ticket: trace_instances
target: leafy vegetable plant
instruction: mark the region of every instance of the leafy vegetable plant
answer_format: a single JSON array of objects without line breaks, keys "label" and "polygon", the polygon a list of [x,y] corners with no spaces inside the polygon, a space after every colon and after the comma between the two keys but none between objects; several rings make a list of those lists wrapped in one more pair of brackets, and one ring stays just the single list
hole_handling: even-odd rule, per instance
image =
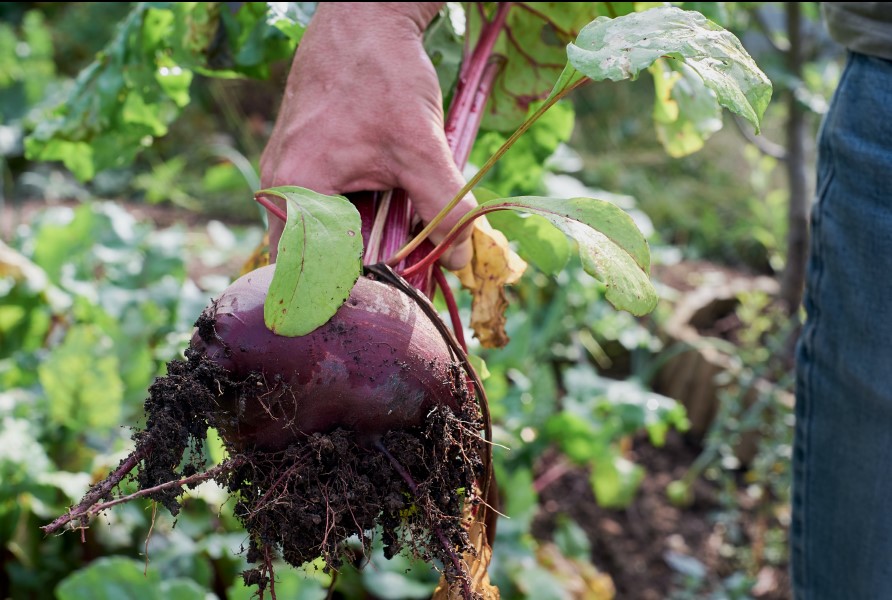
[{"label": "leafy vegetable plant", "polygon": [[[243,275],[201,314],[185,361],[171,361],[168,376],[155,381],[146,402],[147,428],[135,436],[137,449],[75,508],[44,529],[49,533],[131,498],[148,495],[176,513],[182,488],[215,478],[237,496],[236,515],[251,535],[248,559],[261,565],[245,573],[245,581],[273,591],[272,557],[276,552],[296,566],[323,554],[330,569],[340,565],[342,542],[353,534],[369,545],[368,531],[381,524],[388,556],[403,547],[442,564],[448,582],[466,598],[490,594],[485,571],[469,566],[488,554],[495,501],[491,462],[491,423],[484,389],[466,354],[462,329],[448,285],[434,263],[465,228],[484,215],[509,210],[530,214],[576,240],[584,270],[604,284],[606,298],[616,307],[641,316],[654,308],[658,298],[649,280],[650,256],[646,241],[629,216],[614,204],[592,198],[486,197],[434,248],[427,236],[520,137],[558,101],[589,80],[634,78],[660,61],[669,73],[697,74],[705,96],[759,125],[771,87],[735,38],[697,13],[666,7],[612,18],[599,17],[584,27],[567,49],[567,63],[550,93],[435,218],[419,231],[413,230],[409,200],[400,190],[346,199],[292,186],[261,190],[255,198],[287,223],[279,245],[279,263]],[[476,33],[476,44],[462,68],[445,127],[458,165],[464,165],[481,121],[485,102],[499,73],[499,63],[489,60],[504,29],[513,4],[501,2]],[[523,271],[507,244],[478,224],[473,237],[479,254],[469,278],[512,281]],[[208,471],[196,456],[209,428],[219,430],[230,457]],[[106,502],[115,485],[137,465],[141,492]],[[453,318],[451,333],[427,301],[435,282],[442,291]],[[502,289],[481,285],[474,302],[490,302]],[[551,420],[550,429],[571,428],[578,423],[569,418]],[[286,200],[287,214],[268,201],[270,196]]]},{"label": "leafy vegetable plant", "polygon": [[[733,35],[696,13],[675,8],[656,8],[614,19],[600,17],[582,29],[575,42],[567,47],[568,62],[550,94],[430,223],[386,262],[392,266],[398,265],[426,240],[429,234],[530,126],[558,101],[589,80],[617,80],[635,78],[658,61],[665,61],[672,68],[692,70],[701,78],[707,97],[748,119],[757,129],[770,97],[771,85]],[[632,220],[620,209],[608,202],[587,198],[560,199],[556,198],[521,197],[488,199],[460,220],[439,246],[403,273],[410,277],[434,262],[474,219],[494,211],[511,210],[541,215],[578,242],[585,270],[607,286],[607,299],[617,307],[641,316],[654,308],[657,297],[648,279],[650,262],[648,246]],[[304,216],[318,201],[318,194],[297,188],[281,188],[257,192],[279,196],[288,200],[290,224],[301,224],[292,228],[295,234],[283,236],[280,248],[286,248],[290,267],[299,263],[302,269],[279,269],[273,284],[276,288],[267,299],[267,325],[273,328],[284,322],[289,331],[310,331],[326,321],[338,306],[329,306],[328,315],[297,311],[276,314],[272,307],[294,297],[299,281],[307,276],[304,268],[329,272],[330,282],[304,302],[324,301],[332,292],[352,283],[359,275],[359,266],[348,261],[332,273],[332,264],[312,258],[340,245],[344,232],[340,219],[310,221]],[[330,204],[350,205],[350,201],[340,195],[326,198]],[[458,96],[452,106],[460,106],[462,96]],[[463,137],[476,137],[476,128]]]}]

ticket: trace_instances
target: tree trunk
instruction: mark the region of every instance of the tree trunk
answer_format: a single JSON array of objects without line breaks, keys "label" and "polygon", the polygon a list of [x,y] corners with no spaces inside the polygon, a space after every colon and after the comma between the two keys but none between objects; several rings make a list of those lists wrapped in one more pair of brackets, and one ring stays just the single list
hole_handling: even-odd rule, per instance
[{"label": "tree trunk", "polygon": [[786,132],[787,141],[786,160],[789,194],[787,248],[787,262],[781,277],[780,299],[785,303],[790,314],[795,314],[800,305],[803,293],[809,240],[808,220],[810,205],[809,185],[806,166],[805,146],[808,133],[804,109],[798,98],[797,90],[802,84],[802,73],[804,58],[801,24],[801,5],[796,2],[786,2],[785,7],[789,44],[789,48],[786,54],[788,73],[794,83],[787,95],[788,113]]}]

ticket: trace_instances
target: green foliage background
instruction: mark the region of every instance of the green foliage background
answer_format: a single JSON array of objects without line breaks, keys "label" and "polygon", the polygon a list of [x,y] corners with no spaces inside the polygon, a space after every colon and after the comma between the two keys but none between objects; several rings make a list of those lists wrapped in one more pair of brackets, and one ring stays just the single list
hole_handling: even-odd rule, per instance
[{"label": "green foliage background", "polygon": [[[0,273],[0,592],[10,598],[248,598],[237,574],[246,567],[240,548],[246,541],[222,492],[208,487],[194,491],[177,521],[139,502],[119,507],[93,522],[82,543],[76,533],[46,538],[37,529],[80,499],[89,484],[103,477],[131,448],[129,424],[139,424],[146,388],[187,345],[194,319],[258,242],[262,223],[249,195],[258,188],[256,166],[293,48],[314,9],[313,3],[248,3],[235,13],[222,3],[7,3],[0,7],[0,165],[2,169]],[[507,494],[491,573],[505,598],[569,598],[568,583],[540,561],[530,526],[540,506],[534,485],[538,458],[554,448],[586,471],[599,504],[621,510],[634,498],[646,471],[628,460],[625,448],[635,435],[658,446],[687,423],[680,404],[650,390],[651,378],[668,351],[659,328],[664,313],[642,321],[608,307],[602,288],[584,274],[566,239],[535,219],[504,214],[492,217],[534,267],[512,293],[507,329],[513,342],[501,351],[476,350],[486,362],[498,443],[513,449],[495,451],[497,475]],[[658,265],[676,256],[707,258],[770,274],[784,262],[785,192],[774,161],[743,143],[730,126],[705,141],[728,116],[690,108],[709,117],[696,123],[674,121],[666,104],[688,100],[661,86],[661,64],[636,83],[595,83],[547,114],[502,160],[483,184],[500,195],[564,194],[569,189],[612,200],[630,213],[648,235]],[[401,556],[388,562],[377,552],[363,571],[344,569],[336,584],[341,597],[427,598],[438,577],[428,567]],[[705,445],[711,454],[703,473],[728,491],[727,515],[735,514],[728,434],[740,434],[741,413],[731,409]],[[788,429],[780,419],[750,472],[750,482],[786,503],[785,478],[774,475],[789,448]],[[457,36],[446,17],[433,26],[427,42],[446,90],[455,79]],[[479,137],[471,161],[481,165],[526,111],[507,94],[503,111]],[[330,578],[310,566],[306,573],[280,568],[279,597],[324,598]],[[817,113],[832,87],[838,63],[822,55],[810,64],[803,94]],[[564,519],[553,536],[563,556],[587,563],[593,550],[578,524]],[[686,3],[742,34],[753,29],[748,6],[719,3]],[[153,226],[124,200],[177,206],[177,224]],[[742,354],[745,373],[765,362],[765,337],[756,336]],[[769,336],[774,329],[755,297],[745,305],[754,331]],[[586,3],[591,17],[632,11],[633,3]],[[756,57],[775,83],[786,80],[768,47]],[[784,115],[772,107],[763,130],[776,136]],[[546,92],[561,69],[532,69]],[[543,32],[518,21],[519,48]],[[558,21],[569,26],[579,13],[560,2]],[[540,58],[544,65],[567,42],[558,36]],[[709,593],[707,581],[681,582],[678,589]],[[530,57],[520,55],[519,68],[507,77],[528,78]],[[744,578],[754,576],[742,549],[735,564]],[[207,449],[209,460],[220,461],[222,448],[212,442]],[[685,132],[681,150],[666,142]],[[685,158],[673,157],[705,145],[705,151]],[[518,54],[518,46],[504,42],[501,52]]]}]

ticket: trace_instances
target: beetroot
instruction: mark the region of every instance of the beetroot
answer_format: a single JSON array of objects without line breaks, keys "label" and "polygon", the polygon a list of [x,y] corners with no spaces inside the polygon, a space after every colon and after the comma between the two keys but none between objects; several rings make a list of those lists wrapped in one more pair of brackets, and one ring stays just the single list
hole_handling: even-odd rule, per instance
[{"label": "beetroot", "polygon": [[363,277],[358,280],[347,301],[329,322],[301,338],[275,335],[263,325],[263,304],[275,266],[271,265],[246,274],[231,285],[203,314],[190,346],[226,370],[231,380],[242,381],[260,374],[264,393],[248,394],[233,387],[217,400],[222,410],[237,417],[231,426],[223,426],[224,437],[237,447],[279,450],[311,433],[327,433],[339,427],[359,434],[366,443],[390,430],[421,426],[426,414],[435,406],[443,405],[457,411],[459,398],[468,395],[464,374],[438,328],[411,298],[392,286]]},{"label": "beetroot", "polygon": [[[232,284],[200,317],[187,357],[189,362],[174,369],[176,392],[165,395],[172,385],[153,386],[153,398],[146,402],[150,431],[171,429],[162,422],[173,412],[182,411],[189,436],[197,425],[188,418],[191,413],[218,429],[237,465],[219,479],[238,499],[234,511],[251,535],[248,559],[262,566],[246,573],[246,580],[262,584],[271,580],[270,551],[278,551],[287,562],[298,566],[321,555],[332,568],[341,564],[342,542],[354,534],[370,544],[369,532],[380,525],[388,556],[405,547],[426,558],[439,557],[451,579],[461,581],[467,598],[471,595],[466,573],[459,556],[471,547],[461,517],[475,490],[487,494],[488,448],[481,443],[480,429],[487,430],[467,381],[474,376],[466,357],[426,299],[384,267],[370,268],[389,283],[360,276],[346,301],[328,322],[303,337],[278,336],[264,326],[263,306],[275,266],[268,266],[248,273]],[[140,473],[141,488],[150,488],[177,475],[163,469],[185,448],[177,445],[169,452],[154,450]],[[183,399],[181,374],[203,391]],[[154,496],[176,511],[177,507],[169,491]],[[183,438],[183,421],[173,423],[180,433],[166,438]]]},{"label": "beetroot", "polygon": [[[387,557],[405,549],[426,560],[439,559],[450,582],[460,582],[465,599],[474,597],[461,554],[474,551],[463,523],[468,507],[485,507],[489,499],[489,446],[483,440],[490,435],[484,395],[464,352],[426,299],[385,266],[368,267],[369,277],[359,277],[347,300],[328,322],[303,337],[279,337],[264,326],[263,305],[275,266],[265,266],[241,277],[202,313],[184,361],[170,361],[167,375],[156,379],[145,402],[146,426],[135,434],[136,450],[104,481],[93,487],[78,506],[43,529],[49,534],[72,522],[83,524],[98,511],[139,496],[152,498],[177,515],[183,489],[213,478],[235,497],[234,513],[248,531],[247,560],[260,565],[243,573],[246,583],[273,587],[272,559],[277,555],[296,567],[322,556],[328,567],[339,568],[344,558],[346,540],[356,536],[368,550],[373,532],[380,531]],[[217,428],[229,454],[228,460],[206,471],[203,446],[209,428]],[[140,492],[104,503],[114,486],[135,468]]]}]

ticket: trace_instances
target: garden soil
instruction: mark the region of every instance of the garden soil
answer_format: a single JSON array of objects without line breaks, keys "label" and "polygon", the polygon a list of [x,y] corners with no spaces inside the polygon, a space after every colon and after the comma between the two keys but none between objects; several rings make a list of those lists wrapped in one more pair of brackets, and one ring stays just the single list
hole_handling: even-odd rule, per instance
[{"label": "garden soil", "polygon": [[[643,600],[694,599],[726,596],[712,596],[729,577],[743,573],[755,584],[746,596],[764,600],[787,600],[792,597],[787,565],[771,562],[765,546],[766,530],[781,527],[765,503],[756,502],[737,490],[736,511],[722,510],[718,486],[700,478],[693,487],[694,501],[690,507],[678,508],[667,500],[666,487],[674,480],[680,479],[702,450],[677,434],[670,434],[664,447],[654,448],[644,435],[634,440],[628,457],[648,471],[634,502],[623,510],[599,508],[592,493],[588,472],[582,469],[571,469],[540,492],[540,512],[533,524],[533,534],[540,539],[549,539],[560,515],[567,515],[583,528],[592,546],[591,560],[598,568],[613,577],[617,599]],[[540,475],[562,459],[556,452],[543,456],[537,469]],[[689,577],[701,569],[703,578]],[[734,489],[743,490],[747,487],[740,482]]]}]

